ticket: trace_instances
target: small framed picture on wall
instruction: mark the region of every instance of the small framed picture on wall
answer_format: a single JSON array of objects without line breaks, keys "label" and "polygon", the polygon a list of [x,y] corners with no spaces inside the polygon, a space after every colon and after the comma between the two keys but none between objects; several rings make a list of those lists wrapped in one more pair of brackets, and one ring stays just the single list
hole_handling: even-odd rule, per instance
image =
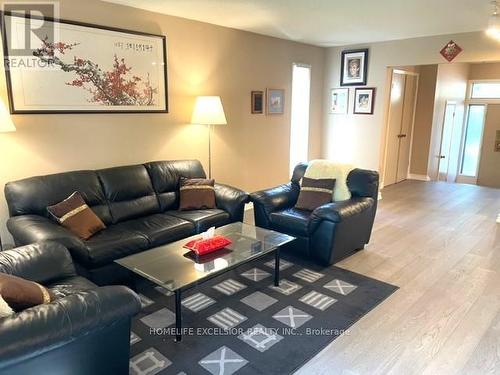
[{"label": "small framed picture on wall", "polygon": [[376,89],[374,88],[356,88],[355,91],[354,107],[353,114],[373,114],[374,112],[375,93]]},{"label": "small framed picture on wall", "polygon": [[264,111],[264,92],[262,91],[252,91],[251,94],[251,113],[254,114],[262,114]]},{"label": "small framed picture on wall", "polygon": [[368,49],[359,49],[355,50],[346,50],[341,52],[341,79],[340,86],[350,86],[361,85],[363,86],[367,84],[368,56]]},{"label": "small framed picture on wall", "polygon": [[284,114],[284,89],[267,89],[267,114]]},{"label": "small framed picture on wall", "polygon": [[331,90],[330,95],[330,109],[329,113],[334,114],[348,114],[349,92],[349,88],[336,88]]}]

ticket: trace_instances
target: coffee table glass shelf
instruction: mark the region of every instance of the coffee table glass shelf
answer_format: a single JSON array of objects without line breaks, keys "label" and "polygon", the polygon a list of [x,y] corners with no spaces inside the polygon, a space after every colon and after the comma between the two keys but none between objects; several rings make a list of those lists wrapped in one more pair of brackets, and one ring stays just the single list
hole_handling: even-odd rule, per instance
[{"label": "coffee table glass shelf", "polygon": [[293,236],[239,222],[226,225],[216,229],[215,233],[225,236],[231,240],[232,244],[223,249],[196,259],[191,256],[191,252],[183,247],[188,241],[201,237],[196,235],[162,246],[158,247],[117,260],[116,263],[168,290],[175,294],[176,325],[176,341],[181,341],[181,293],[186,290],[241,265],[274,252],[275,256],[275,268],[274,281],[275,285],[279,286],[279,251],[280,247],[294,240]]}]

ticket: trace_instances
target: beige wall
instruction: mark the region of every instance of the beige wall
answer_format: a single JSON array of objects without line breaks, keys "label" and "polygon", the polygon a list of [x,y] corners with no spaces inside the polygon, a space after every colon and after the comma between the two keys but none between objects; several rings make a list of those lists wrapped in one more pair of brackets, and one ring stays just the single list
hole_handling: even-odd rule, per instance
[{"label": "beige wall", "polygon": [[482,63],[478,64],[470,64],[469,79],[471,80],[500,79],[500,63]]},{"label": "beige wall", "polygon": [[[198,158],[207,166],[207,127],[189,125],[194,98],[198,95],[221,95],[229,125],[216,127],[213,142],[213,175],[218,180],[251,191],[284,182],[288,179],[290,110],[292,62],[309,63],[312,68],[310,135],[309,158],[318,158],[321,154],[321,134],[324,49],[236,30],[92,0],[62,0],[60,18],[167,35],[170,114],[99,114],[77,115],[22,115],[12,116],[18,131],[12,134],[0,134],[0,149],[3,153],[0,168],[0,184],[23,177],[77,169],[98,168],[165,159]],[[285,115],[250,115],[250,90],[263,90],[267,87],[286,89]],[[4,224],[7,218],[6,203],[0,199],[0,221],[2,234],[6,234]],[[0,72],[1,97],[6,102],[5,75]]]},{"label": "beige wall", "polygon": [[478,174],[478,185],[490,186],[493,187],[500,188],[500,152],[494,152],[494,145],[497,131],[500,131],[500,105],[496,104],[488,104],[483,135],[483,142],[481,151],[480,164]]},{"label": "beige wall", "polygon": [[413,133],[412,136],[412,146],[410,168],[410,173],[423,176],[427,176],[428,159],[433,120],[436,86],[437,73],[438,65],[424,65],[419,67],[415,70],[419,75],[418,92]]},{"label": "beige wall", "polygon": [[[458,56],[453,64],[463,62],[500,61],[500,49],[497,41],[489,38],[482,32],[475,32],[452,35],[445,35],[362,45],[328,48],[325,66],[323,152],[324,156],[336,160],[349,161],[361,167],[382,170],[383,143],[385,128],[385,119],[389,94],[387,75],[387,67],[436,64],[446,62],[439,52],[446,43],[451,39],[458,43],[463,49],[462,53]],[[370,116],[352,114],[352,100],[348,116],[332,115],[327,113],[328,93],[331,88],[339,87],[340,77],[340,56],[342,50],[352,48],[365,48],[370,48],[368,76],[368,87],[377,87],[377,96],[375,102],[375,114]],[[355,90],[351,88],[351,100]]]}]

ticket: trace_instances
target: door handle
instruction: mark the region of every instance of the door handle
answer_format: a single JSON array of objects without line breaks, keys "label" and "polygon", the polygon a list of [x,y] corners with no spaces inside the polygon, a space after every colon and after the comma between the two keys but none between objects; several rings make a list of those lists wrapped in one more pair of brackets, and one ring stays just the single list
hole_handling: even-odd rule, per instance
[{"label": "door handle", "polygon": [[437,156],[441,159],[445,159],[445,157],[446,156],[442,155]]},{"label": "door handle", "polygon": [[404,138],[408,135],[404,134],[398,134],[397,137],[400,138]]}]

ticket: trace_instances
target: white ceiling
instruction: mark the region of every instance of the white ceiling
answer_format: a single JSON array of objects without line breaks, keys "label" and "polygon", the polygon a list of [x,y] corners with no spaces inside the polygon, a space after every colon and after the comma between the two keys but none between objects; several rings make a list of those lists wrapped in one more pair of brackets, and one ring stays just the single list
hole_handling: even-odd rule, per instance
[{"label": "white ceiling", "polygon": [[374,42],[425,36],[484,30],[492,10],[489,0],[104,0],[111,2],[162,13],[291,40],[323,46],[330,46]]}]

